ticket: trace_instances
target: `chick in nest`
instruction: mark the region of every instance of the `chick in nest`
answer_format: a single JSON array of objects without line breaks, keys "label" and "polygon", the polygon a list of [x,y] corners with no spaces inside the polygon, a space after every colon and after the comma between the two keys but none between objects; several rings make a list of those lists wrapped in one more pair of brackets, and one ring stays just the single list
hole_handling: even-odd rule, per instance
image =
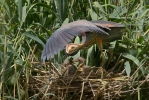
[{"label": "chick in nest", "polygon": [[74,66],[73,58],[71,58],[69,59],[62,64],[61,65],[62,71],[61,69],[62,75],[62,76],[67,75],[74,75],[74,73],[75,73],[77,69],[75,65]]},{"label": "chick in nest", "polygon": [[[87,66],[85,64],[85,59],[83,57],[79,57],[79,58],[73,60],[73,58],[71,58],[66,61],[61,65],[62,71],[62,76],[67,75],[74,75],[77,70],[78,75],[79,74],[84,75],[88,75],[91,71],[95,69],[95,67]],[[78,63],[77,67],[73,64],[76,63],[77,61]]]}]

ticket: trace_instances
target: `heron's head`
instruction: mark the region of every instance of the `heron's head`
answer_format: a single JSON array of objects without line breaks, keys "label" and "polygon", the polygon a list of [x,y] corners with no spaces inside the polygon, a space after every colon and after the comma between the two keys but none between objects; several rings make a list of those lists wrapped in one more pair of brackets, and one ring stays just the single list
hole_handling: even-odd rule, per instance
[{"label": "heron's head", "polygon": [[79,49],[79,47],[82,45],[78,44],[71,43],[67,45],[66,48],[66,54],[67,54],[71,56],[72,56],[78,53]]}]

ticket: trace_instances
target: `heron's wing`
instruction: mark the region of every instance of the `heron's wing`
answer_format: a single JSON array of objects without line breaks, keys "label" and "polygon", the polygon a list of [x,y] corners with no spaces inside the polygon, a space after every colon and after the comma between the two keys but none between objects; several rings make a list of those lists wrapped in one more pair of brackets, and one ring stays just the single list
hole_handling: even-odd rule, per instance
[{"label": "heron's wing", "polygon": [[50,38],[48,40],[45,46],[41,56],[41,61],[45,61],[45,59],[53,58],[55,54],[57,54],[59,50],[65,49],[64,48],[74,37],[78,35],[83,35],[83,36],[87,35],[84,33],[88,32],[92,32],[97,33],[106,34],[108,35],[107,31],[106,33],[102,28],[96,26],[96,25],[89,21],[83,20],[78,20],[80,21],[75,21],[67,24],[65,25],[64,25],[54,32]]},{"label": "heron's wing", "polygon": [[[107,29],[104,31],[106,31],[110,34],[108,36],[104,36],[103,39],[104,42],[109,42],[122,38],[123,33],[127,30],[126,29],[125,25],[113,22],[108,21],[104,21],[100,20],[102,21],[90,21],[99,27],[104,28],[102,29]],[[100,36],[102,36],[101,33]]]},{"label": "heron's wing", "polygon": [[109,28],[116,27],[125,27],[125,25],[123,24],[121,24],[113,22],[100,20],[96,21],[95,20],[91,21],[91,22],[100,27],[105,28],[109,30],[112,30]]}]

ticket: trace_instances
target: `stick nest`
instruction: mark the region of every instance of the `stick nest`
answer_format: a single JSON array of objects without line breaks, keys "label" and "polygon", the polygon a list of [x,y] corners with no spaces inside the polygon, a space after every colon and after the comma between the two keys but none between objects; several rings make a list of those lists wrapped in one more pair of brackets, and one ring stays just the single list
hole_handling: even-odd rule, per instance
[{"label": "stick nest", "polygon": [[[122,73],[114,73],[113,71],[109,72],[102,68],[98,68],[89,66],[85,66],[78,60],[77,60],[79,63],[78,68],[74,65],[74,61],[70,60],[68,61],[63,63],[60,68],[56,68],[52,63],[48,63],[45,65],[49,65],[49,70],[47,71],[33,70],[35,71],[31,73],[36,75],[32,75],[29,79],[29,94],[30,99],[35,98],[46,100],[101,100],[122,99],[127,97],[125,96],[132,96],[137,93],[137,87],[140,82],[136,82],[134,86],[134,84],[132,84],[132,79],[127,77],[127,76],[122,75]],[[35,73],[39,73],[40,71],[40,76],[35,74]],[[146,82],[144,81],[141,83],[143,84]]]}]

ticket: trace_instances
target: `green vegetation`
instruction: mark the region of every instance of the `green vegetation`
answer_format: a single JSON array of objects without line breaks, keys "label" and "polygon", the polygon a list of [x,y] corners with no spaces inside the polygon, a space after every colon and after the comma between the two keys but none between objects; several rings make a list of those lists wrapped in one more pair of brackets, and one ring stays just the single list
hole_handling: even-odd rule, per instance
[{"label": "green vegetation", "polygon": [[[128,32],[124,35],[122,40],[115,41],[111,43],[110,47],[114,53],[113,58],[108,68],[109,71],[115,64],[117,68],[125,69],[128,76],[134,81],[138,81],[137,85],[138,89],[136,98],[139,100],[148,100],[149,98],[149,62],[149,1],[147,0],[83,0],[0,0],[0,99],[7,99],[22,100],[30,98],[31,99],[35,98],[39,94],[34,94],[31,98],[28,84],[30,83],[30,77],[34,75],[42,75],[37,72],[35,73],[35,69],[39,69],[43,71],[48,69],[46,65],[40,65],[40,56],[46,41],[54,31],[64,24],[73,21],[81,19],[94,20],[105,20],[112,21],[125,24]],[[95,66],[100,66],[99,58],[100,52],[95,45],[86,50],[82,50],[73,58],[77,58],[81,56],[86,59],[86,65]],[[56,66],[62,63],[66,58],[65,53],[66,52],[62,51],[51,60]],[[109,55],[108,51],[105,49],[105,58],[108,59]],[[79,43],[81,38],[76,38],[74,43]],[[130,93],[126,100],[130,100]],[[46,95],[54,95],[50,93]],[[147,84],[143,84],[144,81]],[[131,25],[131,27],[126,25]]]}]

